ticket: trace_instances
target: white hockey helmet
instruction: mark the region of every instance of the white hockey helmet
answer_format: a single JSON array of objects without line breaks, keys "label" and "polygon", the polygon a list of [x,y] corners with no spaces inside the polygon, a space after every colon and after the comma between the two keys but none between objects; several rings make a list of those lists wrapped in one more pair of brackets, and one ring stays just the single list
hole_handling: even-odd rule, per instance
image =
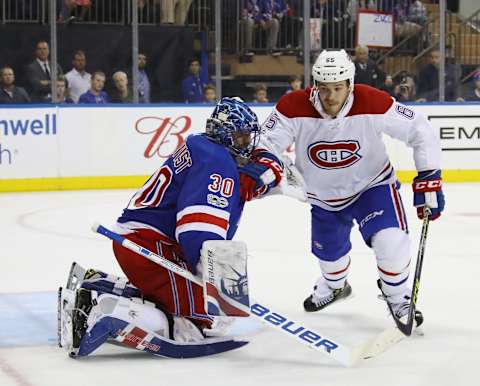
[{"label": "white hockey helmet", "polygon": [[353,89],[355,72],[355,66],[346,51],[342,49],[338,51],[328,51],[324,50],[320,53],[312,67],[312,74],[315,86],[319,82],[325,83],[340,82],[338,81],[348,80],[351,91]]}]

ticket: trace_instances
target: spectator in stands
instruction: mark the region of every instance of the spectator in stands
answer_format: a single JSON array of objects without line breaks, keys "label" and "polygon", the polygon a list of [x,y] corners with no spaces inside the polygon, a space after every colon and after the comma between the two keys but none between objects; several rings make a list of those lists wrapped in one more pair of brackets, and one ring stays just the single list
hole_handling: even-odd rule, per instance
[{"label": "spectator in stands", "polygon": [[[400,40],[405,38],[416,34],[420,31],[423,25],[419,24],[421,18],[421,6],[425,11],[425,16],[426,16],[426,12],[425,8],[421,2],[415,2],[421,4],[415,8],[411,8],[415,11],[415,14],[411,15],[408,0],[397,0],[394,7],[395,27],[395,34],[396,38]],[[425,19],[424,24],[426,21],[426,17]]]},{"label": "spectator in stands", "polygon": [[285,2],[276,2],[273,0],[245,0],[242,19],[242,23],[244,32],[244,45],[245,55],[253,55],[251,50],[253,46],[253,31],[256,25],[260,26],[264,30],[266,31],[266,46],[267,52],[274,56],[277,56],[281,54],[277,49],[280,21],[279,17],[282,18],[288,9]]},{"label": "spectator in stands", "polygon": [[260,83],[255,86],[253,103],[268,103],[269,101],[267,95],[267,87],[265,83]]},{"label": "spectator in stands", "polygon": [[139,53],[138,58],[138,95],[139,103],[150,103],[150,82],[147,73],[146,74],[147,56],[143,53]]},{"label": "spectator in stands", "polygon": [[215,86],[211,84],[207,84],[204,88],[204,101],[205,103],[214,104],[216,103],[216,91]]},{"label": "spectator in stands", "polygon": [[91,82],[91,86],[90,90],[80,96],[79,103],[90,104],[102,104],[109,103],[109,98],[107,93],[103,89],[105,85],[106,76],[104,72],[100,71],[96,71],[92,73]]},{"label": "spectator in stands", "polygon": [[480,69],[478,69],[473,75],[473,83],[471,87],[465,92],[463,100],[468,101],[475,101],[479,102],[480,100]]},{"label": "spectator in stands", "polygon": [[346,13],[348,17],[348,27],[351,28],[355,26],[356,24],[358,12],[359,9],[378,10],[377,0],[350,0],[347,5],[346,9]]},{"label": "spectator in stands", "polygon": [[[85,16],[91,6],[91,0],[64,0],[58,21],[58,23],[67,23],[71,22],[75,20],[82,21],[85,19]],[[82,8],[80,14],[77,18],[71,15],[73,9],[78,6]]]},{"label": "spectator in stands", "polygon": [[91,83],[91,74],[85,71],[86,65],[86,57],[84,51],[79,50],[74,53],[72,64],[74,68],[64,75],[68,83],[68,91],[70,98],[75,102],[73,103],[78,103],[79,97],[83,94],[89,90]]},{"label": "spectator in stands", "polygon": [[286,94],[291,93],[289,92],[300,90],[302,85],[302,81],[300,77],[296,75],[292,76],[288,79],[288,81],[289,85],[285,93]]},{"label": "spectator in stands", "polygon": [[[439,99],[439,68],[441,57],[439,49],[434,49],[427,55],[427,63],[420,71],[418,75],[418,87],[417,94],[418,98],[417,102],[438,101]],[[457,85],[458,77],[456,65],[446,59],[445,66],[445,100],[450,101],[455,101],[457,98]]]},{"label": "spectator in stands", "polygon": [[29,103],[30,99],[25,89],[15,86],[15,77],[14,72],[12,68],[8,66],[3,66],[5,67],[0,68],[0,104],[14,104]]},{"label": "spectator in stands", "polygon": [[72,104],[74,103],[73,99],[69,96],[68,92],[67,83],[65,77],[66,76],[60,76],[57,80],[57,89],[56,98],[55,102],[61,104]]},{"label": "spectator in stands", "polygon": [[189,63],[189,70],[190,74],[182,82],[182,92],[184,101],[188,103],[202,103],[204,100],[204,90],[205,84],[200,77],[200,62],[196,59],[192,59]]},{"label": "spectator in stands", "polygon": [[114,83],[114,91],[112,92],[111,101],[113,103],[132,103],[133,99],[131,91],[128,85],[128,78],[126,73],[122,71],[118,71],[113,74],[112,78]]},{"label": "spectator in stands", "polygon": [[[26,79],[31,93],[30,97],[33,102],[46,103],[51,102],[51,64],[49,61],[49,44],[45,41],[42,40],[37,42],[35,50],[35,60],[26,67]],[[61,68],[57,63],[57,75],[62,75],[63,73]]]},{"label": "spectator in stands", "polygon": [[393,92],[393,97],[400,102],[415,101],[416,97],[416,86],[415,81],[413,75],[404,71],[399,74],[396,78],[396,80]]},{"label": "spectator in stands", "polygon": [[427,14],[427,10],[425,6],[422,1],[418,0],[416,0],[411,3],[408,14],[407,19],[410,22],[415,23],[421,26],[424,26],[427,22],[428,19]]},{"label": "spectator in stands", "polygon": [[374,61],[369,58],[369,50],[367,46],[360,46],[360,45],[355,48],[355,58],[354,62],[355,66],[355,84],[360,83],[369,85],[380,89],[384,86],[385,78],[385,73],[376,65]]},{"label": "spectator in stands", "polygon": [[160,21],[162,24],[166,24],[185,25],[190,6],[191,6],[192,0],[155,0],[160,4],[161,14]]}]

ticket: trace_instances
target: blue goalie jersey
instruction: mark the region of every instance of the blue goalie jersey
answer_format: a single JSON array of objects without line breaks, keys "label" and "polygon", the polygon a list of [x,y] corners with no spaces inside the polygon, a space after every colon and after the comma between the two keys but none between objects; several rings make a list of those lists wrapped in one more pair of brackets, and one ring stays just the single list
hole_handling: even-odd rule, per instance
[{"label": "blue goalie jersey", "polygon": [[235,161],[226,148],[211,141],[203,135],[190,135],[185,142],[148,180],[134,195],[118,220],[119,225],[131,228],[152,228],[178,243],[182,249],[186,260],[194,270],[199,259],[201,246],[205,240],[230,240],[235,234],[244,204],[240,199],[239,175]]}]

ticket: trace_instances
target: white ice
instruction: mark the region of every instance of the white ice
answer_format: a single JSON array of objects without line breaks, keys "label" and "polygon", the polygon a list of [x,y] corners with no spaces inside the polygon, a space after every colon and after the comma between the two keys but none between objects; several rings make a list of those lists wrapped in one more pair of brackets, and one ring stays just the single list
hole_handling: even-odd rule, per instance
[{"label": "white ice", "polygon": [[[344,368],[322,355],[270,329],[262,329],[244,348],[211,357],[183,360],[165,359],[106,345],[87,358],[72,360],[56,344],[56,307],[55,292],[60,285],[64,285],[70,264],[74,260],[86,267],[94,267],[113,273],[121,274],[111,251],[111,242],[89,231],[94,220],[109,225],[114,222],[133,192],[125,190],[0,194],[0,386],[7,386],[97,386],[147,385],[188,386],[285,385],[452,386],[478,385],[478,367],[480,363],[480,254],[478,245],[480,234],[480,184],[447,184],[445,188],[447,204],[443,217],[430,225],[418,303],[425,316],[422,336],[416,335],[402,341],[380,356],[365,361],[355,368]],[[363,342],[392,324],[384,303],[377,299],[376,267],[372,252],[364,244],[356,227],[352,232],[352,266],[349,280],[356,296],[318,313],[306,314],[301,306],[319,273],[316,261],[309,252],[310,229],[309,206],[285,197],[272,197],[248,204],[236,237],[247,242],[249,249],[249,269],[251,292],[255,297],[284,314],[346,344],[353,345]],[[416,254],[421,222],[416,219],[409,186],[401,188],[408,215],[412,245],[412,256]]]}]

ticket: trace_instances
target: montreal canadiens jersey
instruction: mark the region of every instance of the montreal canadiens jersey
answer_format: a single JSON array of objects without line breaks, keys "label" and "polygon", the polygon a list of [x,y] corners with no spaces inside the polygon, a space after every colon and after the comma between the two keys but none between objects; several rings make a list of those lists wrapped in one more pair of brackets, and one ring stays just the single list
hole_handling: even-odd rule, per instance
[{"label": "montreal canadiens jersey", "polygon": [[128,229],[151,229],[179,243],[187,261],[194,271],[199,259],[202,243],[207,240],[229,240],[234,236],[243,208],[243,203],[240,199],[239,175],[236,163],[226,148],[211,141],[202,135],[190,135],[185,142],[148,180],[134,195],[118,220],[116,229],[128,233]]},{"label": "montreal canadiens jersey", "polygon": [[331,211],[340,210],[352,203],[367,189],[374,186],[393,183],[396,179],[394,169],[390,163],[382,137],[384,133],[403,142],[412,148],[416,169],[422,171],[440,168],[441,149],[438,135],[425,117],[397,102],[386,93],[366,85],[359,84],[355,86],[345,105],[335,119],[324,113],[319,101],[317,106],[321,113],[309,101],[310,89],[292,92],[282,97],[263,126],[265,134],[261,145],[278,154],[282,154],[290,145],[295,144],[295,164],[305,179],[308,199],[310,203]]}]

